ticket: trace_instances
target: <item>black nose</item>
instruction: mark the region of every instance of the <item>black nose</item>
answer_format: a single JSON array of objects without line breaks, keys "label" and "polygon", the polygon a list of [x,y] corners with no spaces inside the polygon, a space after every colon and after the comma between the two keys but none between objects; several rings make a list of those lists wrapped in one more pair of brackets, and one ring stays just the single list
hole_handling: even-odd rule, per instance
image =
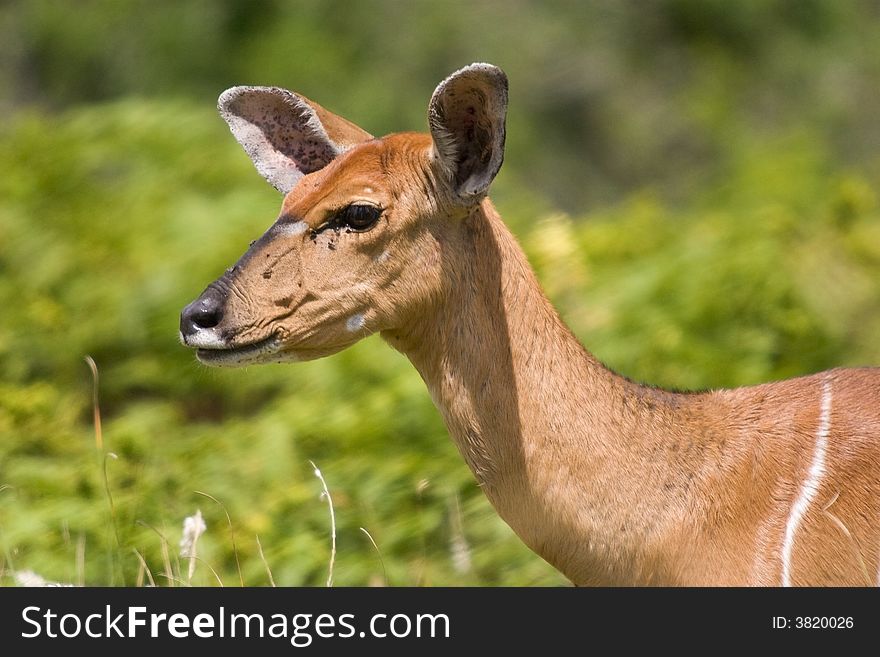
[{"label": "black nose", "polygon": [[181,314],[180,323],[180,331],[185,337],[193,335],[199,331],[216,327],[222,320],[226,298],[225,294],[213,287],[209,287],[200,297],[185,307]]}]

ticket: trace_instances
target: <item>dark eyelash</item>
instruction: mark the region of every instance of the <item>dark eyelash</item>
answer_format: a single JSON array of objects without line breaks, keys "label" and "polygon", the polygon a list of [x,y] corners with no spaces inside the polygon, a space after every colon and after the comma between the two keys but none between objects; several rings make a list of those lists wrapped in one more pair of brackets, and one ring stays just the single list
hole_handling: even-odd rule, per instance
[{"label": "dark eyelash", "polygon": [[358,204],[354,203],[344,207],[322,225],[310,231],[310,236],[313,241],[319,234],[328,229],[339,230],[344,229],[348,232],[364,232],[372,228],[377,222],[383,212],[381,208],[368,204]]},{"label": "dark eyelash", "polygon": [[334,217],[333,222],[336,226],[349,228],[354,231],[362,231],[367,230],[373,226],[378,220],[382,213],[381,208],[368,204],[351,204],[339,211]]}]

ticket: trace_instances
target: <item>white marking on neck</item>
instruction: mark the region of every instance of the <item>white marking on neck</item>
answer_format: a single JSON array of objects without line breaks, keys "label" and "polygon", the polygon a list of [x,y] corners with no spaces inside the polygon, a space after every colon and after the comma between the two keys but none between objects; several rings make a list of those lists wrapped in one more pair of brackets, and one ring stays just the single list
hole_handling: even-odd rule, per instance
[{"label": "white marking on neck", "polygon": [[812,461],[805,480],[802,485],[799,495],[794,504],[786,524],[782,552],[782,586],[786,587],[791,586],[791,559],[795,536],[800,524],[810,505],[814,500],[821,484],[821,480],[825,473],[825,462],[827,443],[831,422],[831,414],[832,396],[831,383],[826,379],[823,383],[820,417]]},{"label": "white marking on neck", "polygon": [[298,221],[293,223],[280,223],[275,225],[273,231],[276,236],[282,235],[293,236],[300,235],[305,232],[309,225],[302,221]]},{"label": "white marking on neck", "polygon": [[350,332],[355,332],[361,329],[364,325],[365,321],[365,316],[361,313],[350,316],[346,322],[346,329]]}]

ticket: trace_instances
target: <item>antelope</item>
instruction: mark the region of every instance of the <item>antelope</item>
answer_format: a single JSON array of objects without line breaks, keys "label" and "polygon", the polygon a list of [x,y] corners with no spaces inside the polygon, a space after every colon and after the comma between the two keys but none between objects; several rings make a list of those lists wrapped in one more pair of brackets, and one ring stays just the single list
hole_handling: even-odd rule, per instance
[{"label": "antelope", "polygon": [[205,365],[229,367],[259,363],[304,361],[331,355],[375,333],[408,358],[422,376],[455,444],[493,507],[527,545],[577,585],[874,585],[880,571],[880,368],[839,369],[752,387],[684,393],[640,385],[608,369],[580,344],[545,296],[523,252],[486,194],[503,161],[508,90],[507,76],[494,65],[476,63],[456,71],[437,86],[428,105],[429,134],[404,132],[377,138],[301,95],[276,87],[238,86],[220,95],[218,110],[259,171],[284,197],[278,218],[238,261],[181,312],[180,339]]}]

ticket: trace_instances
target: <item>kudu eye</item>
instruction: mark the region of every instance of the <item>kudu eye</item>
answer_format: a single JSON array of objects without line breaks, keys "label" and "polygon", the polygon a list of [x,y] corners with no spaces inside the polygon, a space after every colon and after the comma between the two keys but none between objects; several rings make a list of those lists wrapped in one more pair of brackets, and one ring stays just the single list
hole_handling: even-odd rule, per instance
[{"label": "kudu eye", "polygon": [[339,211],[336,215],[334,221],[338,227],[347,227],[354,231],[365,231],[372,227],[378,220],[382,213],[381,208],[367,204],[351,204]]}]

